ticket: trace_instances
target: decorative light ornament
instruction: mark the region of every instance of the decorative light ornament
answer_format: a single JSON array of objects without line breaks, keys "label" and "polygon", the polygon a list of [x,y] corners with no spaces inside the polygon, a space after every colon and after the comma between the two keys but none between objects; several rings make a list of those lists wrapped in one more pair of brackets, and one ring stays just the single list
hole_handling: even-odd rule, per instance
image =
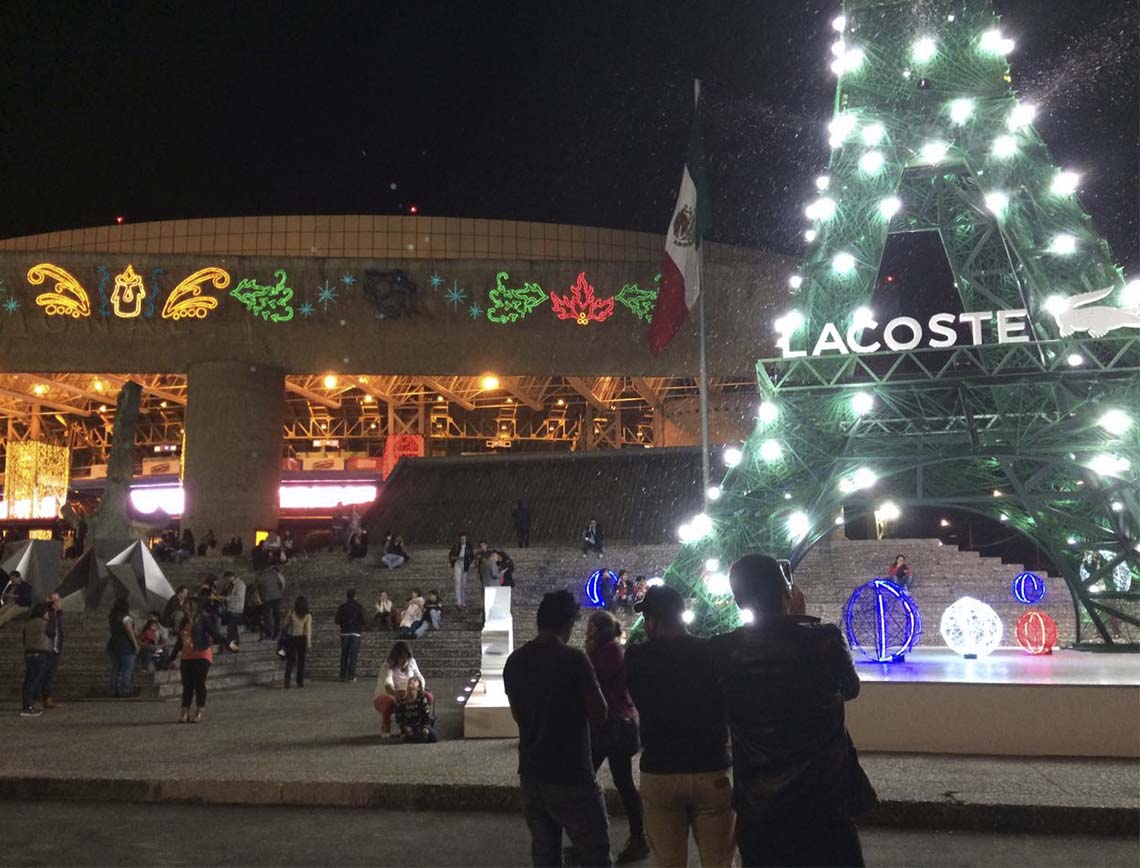
[{"label": "decorative light ornament", "polygon": [[1007,159],[1014,156],[1018,150],[1017,140],[1013,136],[1007,135],[1000,135],[994,139],[991,150],[994,156],[1000,159]]},{"label": "decorative light ornament", "polygon": [[1072,353],[1066,358],[1067,364],[1071,367],[1080,367],[1084,362],[1084,357],[1078,353]]},{"label": "decorative light ornament", "polygon": [[864,306],[860,306],[853,311],[852,316],[852,325],[858,328],[870,328],[874,323],[874,313],[871,308]]},{"label": "decorative light ornament", "polygon": [[704,581],[709,594],[715,596],[726,596],[731,594],[731,587],[728,576],[724,572],[714,571],[707,575]]},{"label": "decorative light ornament", "polygon": [[830,49],[833,56],[837,58],[842,57],[846,50],[846,42],[841,38],[831,45]]},{"label": "decorative light ornament", "polygon": [[991,191],[985,195],[984,200],[986,208],[992,213],[998,216],[1002,216],[1008,207],[1009,203],[1009,195],[1002,191]]},{"label": "decorative light ornament", "polygon": [[715,558],[710,558],[705,560],[705,569],[709,572],[714,572],[719,570],[720,566],[719,560]]},{"label": "decorative light ornament", "polygon": [[1077,248],[1077,239],[1072,234],[1062,233],[1053,237],[1050,243],[1050,252],[1056,255],[1071,255],[1075,253]]},{"label": "decorative light ornament", "polygon": [[702,539],[709,535],[712,531],[713,527],[711,518],[706,513],[702,512],[697,514],[690,520],[689,525],[691,533],[694,539]]},{"label": "decorative light ornament", "polygon": [[814,202],[810,203],[805,209],[805,214],[809,219],[814,220],[826,221],[831,219],[835,215],[836,209],[836,204],[834,200],[826,196],[822,196]]},{"label": "decorative light ornament", "polygon": [[804,236],[806,242],[810,243],[814,242],[817,236],[817,231],[813,229],[809,229],[805,231]]},{"label": "decorative light ornament", "polygon": [[1123,411],[1115,408],[1107,410],[1098,421],[1098,425],[1110,433],[1116,435],[1122,435],[1132,428],[1133,422],[1133,418]]},{"label": "decorative light ornament", "polygon": [[968,596],[961,598],[947,607],[941,618],[940,631],[946,644],[957,653],[968,659],[975,659],[988,655],[999,646],[1003,630],[1001,620],[993,609],[985,603]]},{"label": "decorative light ornament", "polygon": [[1113,512],[1121,513],[1124,509],[1124,504],[1120,501],[1113,501],[1111,504],[1111,508]]},{"label": "decorative light ornament", "polygon": [[870,147],[875,147],[882,141],[885,136],[885,127],[880,123],[873,123],[864,128],[862,135],[863,142]]},{"label": "decorative light ornament", "polygon": [[597,569],[592,572],[585,582],[584,587],[584,594],[588,603],[594,607],[604,607],[606,596],[603,592],[603,582],[607,582],[612,590],[617,584],[617,575],[609,569]]},{"label": "decorative light ornament", "polygon": [[1131,465],[1129,459],[1114,454],[1102,453],[1093,457],[1088,466],[1093,472],[1100,476],[1119,476],[1128,471]]},{"label": "decorative light ornament", "polygon": [[856,116],[850,113],[842,113],[835,116],[829,124],[828,129],[830,135],[841,143],[847,140],[856,129],[858,124]]},{"label": "decorative light ornament", "polygon": [[719,500],[722,495],[721,487],[713,485],[715,486],[709,486],[706,491],[706,497],[711,502],[715,502]]},{"label": "decorative light ornament", "polygon": [[815,184],[818,190],[822,192],[828,189],[830,185],[830,177],[825,175],[816,178]]},{"label": "decorative light ornament", "polygon": [[1071,195],[1075,193],[1079,185],[1080,177],[1076,172],[1062,170],[1054,176],[1051,186],[1051,191],[1054,195],[1065,196]]},{"label": "decorative light ornament", "polygon": [[927,63],[935,57],[938,51],[937,42],[931,37],[922,37],[912,44],[911,55],[914,61],[919,64]]},{"label": "decorative light ornament", "polygon": [[324,376],[323,381],[324,388],[328,389],[332,389],[336,387],[339,379],[333,374],[328,374]]},{"label": "decorative light ornament", "polygon": [[1030,654],[1034,656],[1051,654],[1058,641],[1058,630],[1057,625],[1053,618],[1044,612],[1032,610],[1021,615],[1015,626],[1015,637],[1018,645]]},{"label": "decorative light ornament", "polygon": [[883,155],[880,151],[874,150],[866,153],[862,156],[859,162],[859,169],[865,173],[872,175],[877,174],[882,170],[885,160]]},{"label": "decorative light ornament", "polygon": [[741,463],[743,456],[742,450],[734,446],[726,447],[722,456],[723,463],[730,468],[736,467]]},{"label": "decorative light ornament", "polygon": [[845,605],[844,619],[849,647],[868,659],[880,663],[901,662],[919,640],[922,632],[922,618],[918,607],[913,598],[899,585],[886,579],[878,578],[856,588]]},{"label": "decorative light ornament", "polygon": [[832,20],[832,28],[836,31],[841,33],[845,31],[847,24],[847,20],[844,15],[840,15]]},{"label": "decorative light ornament", "polygon": [[1014,578],[1011,588],[1012,595],[1019,602],[1026,605],[1033,605],[1043,600],[1046,594],[1046,583],[1041,577],[1032,572],[1021,572]]},{"label": "decorative light ornament", "polygon": [[931,165],[936,165],[942,162],[945,158],[948,152],[948,147],[945,142],[937,141],[930,141],[923,145],[921,151],[921,156],[923,163]]},{"label": "decorative light ornament", "polygon": [[856,266],[856,261],[854,256],[847,252],[840,252],[833,257],[832,264],[833,268],[836,273],[842,276],[848,275],[854,271]]},{"label": "decorative light ornament", "polygon": [[783,452],[781,444],[776,439],[767,439],[760,444],[759,453],[762,460],[770,463],[780,460],[783,456]]},{"label": "decorative light ornament", "polygon": [[1016,131],[1031,124],[1037,116],[1037,109],[1036,105],[1029,103],[1022,103],[1015,106],[1011,112],[1008,121],[1008,126],[1011,131]]},{"label": "decorative light ornament", "polygon": [[790,276],[788,281],[789,285],[793,290],[797,290],[802,287],[803,279],[801,275],[795,274]]},{"label": "decorative light ornament", "polygon": [[847,50],[833,61],[830,68],[834,74],[839,75],[858,71],[861,67],[865,59],[865,55],[862,48],[854,47]]},{"label": "decorative light ornament", "polygon": [[877,475],[869,467],[861,466],[852,474],[851,480],[856,490],[860,490],[872,487],[877,483],[878,479]]},{"label": "decorative light ornament", "polygon": [[878,208],[880,215],[889,220],[893,218],[902,208],[902,201],[897,197],[891,196],[880,201]]},{"label": "decorative light ornament", "polygon": [[949,109],[952,122],[958,125],[964,125],[972,116],[976,105],[972,99],[964,98],[960,98],[951,101]]},{"label": "decorative light ornament", "polygon": [[804,316],[797,310],[792,310],[775,320],[774,325],[778,333],[783,337],[787,337],[795,333],[804,323]]},{"label": "decorative light ornament", "polygon": [[1058,295],[1052,295],[1047,298],[1043,304],[1043,309],[1047,312],[1054,316],[1061,314],[1069,310],[1071,306],[1070,301],[1065,297]]},{"label": "decorative light ornament", "polygon": [[754,623],[756,619],[753,611],[747,608],[739,609],[740,620],[743,625],[750,625]]},{"label": "decorative light ornament", "polygon": [[874,403],[874,398],[872,394],[867,392],[857,392],[851,396],[851,409],[859,416],[865,415],[873,409]]},{"label": "decorative light ornament", "polygon": [[1121,291],[1121,305],[1124,307],[1140,307],[1140,280],[1133,280],[1124,287]]},{"label": "decorative light ornament", "polygon": [[999,30],[995,28],[983,33],[979,41],[979,46],[981,50],[987,53],[1004,56],[1012,52],[1016,46],[1012,39],[1004,38]]},{"label": "decorative light ornament", "polygon": [[768,424],[775,421],[779,413],[777,405],[769,401],[762,401],[758,408],[757,417],[761,423]]},{"label": "decorative light ornament", "polygon": [[787,529],[790,537],[797,542],[805,537],[811,529],[811,523],[807,514],[802,511],[797,511],[788,516],[787,523]]},{"label": "decorative light ornament", "polygon": [[892,501],[885,501],[876,508],[874,513],[876,520],[881,522],[894,521],[901,517],[901,511],[897,505]]}]

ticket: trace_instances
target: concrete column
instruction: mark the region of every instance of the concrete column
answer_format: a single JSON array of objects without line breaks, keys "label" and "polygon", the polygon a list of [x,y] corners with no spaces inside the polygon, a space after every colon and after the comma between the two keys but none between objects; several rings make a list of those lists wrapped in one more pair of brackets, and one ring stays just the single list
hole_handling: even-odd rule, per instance
[{"label": "concrete column", "polygon": [[185,504],[182,526],[190,528],[198,541],[212,528],[220,546],[234,536],[241,536],[246,553],[252,548],[255,531],[276,527],[283,444],[284,373],[280,369],[229,362],[208,362],[192,365],[188,371],[188,393],[185,420],[184,480]]}]

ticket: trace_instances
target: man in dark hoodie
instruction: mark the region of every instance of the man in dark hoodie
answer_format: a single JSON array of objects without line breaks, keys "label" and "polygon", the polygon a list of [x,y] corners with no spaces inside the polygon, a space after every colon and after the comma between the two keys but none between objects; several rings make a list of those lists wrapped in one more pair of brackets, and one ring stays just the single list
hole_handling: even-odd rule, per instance
[{"label": "man in dark hoodie", "polygon": [[346,591],[346,601],[340,605],[335,616],[335,622],[340,629],[341,647],[339,681],[356,681],[356,666],[361,643],[361,637],[366,619],[365,611],[356,598],[356,590],[351,588]]}]

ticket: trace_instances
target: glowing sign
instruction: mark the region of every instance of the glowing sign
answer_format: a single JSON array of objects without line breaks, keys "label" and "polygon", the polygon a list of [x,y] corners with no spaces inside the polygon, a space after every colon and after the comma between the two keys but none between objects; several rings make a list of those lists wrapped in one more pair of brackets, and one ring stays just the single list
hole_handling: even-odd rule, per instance
[{"label": "glowing sign", "polygon": [[295,291],[286,285],[287,275],[285,270],[279,269],[273,272],[278,284],[266,286],[257,284],[255,280],[246,278],[240,281],[230,294],[245,306],[253,315],[272,322],[286,322],[293,319],[294,311],[291,302]]},{"label": "glowing sign", "polygon": [[490,321],[500,324],[513,323],[525,317],[547,300],[547,294],[538,283],[524,282],[523,288],[510,288],[504,285],[509,276],[508,272],[502,271],[496,275],[496,287],[488,292],[490,303],[487,310],[487,317]]},{"label": "glowing sign", "polygon": [[164,305],[161,316],[166,319],[178,320],[184,318],[194,318],[201,319],[218,306],[217,298],[209,295],[202,295],[202,285],[207,282],[212,282],[215,288],[221,290],[229,286],[231,278],[228,272],[218,267],[207,267],[194,272],[179,283],[169,295]]},{"label": "glowing sign", "polygon": [[[327,484],[282,484],[279,489],[279,504],[281,509],[330,509],[341,503],[347,506],[370,504],[377,498],[378,486],[374,484],[356,483],[331,483]],[[183,487],[175,482],[167,485],[136,485],[131,487],[130,500],[133,508],[139,513],[150,514],[160,510],[170,516],[182,515],[185,505],[185,497]]]},{"label": "glowing sign", "polygon": [[42,292],[36,298],[36,304],[44,308],[47,315],[71,316],[76,319],[89,316],[91,312],[90,300],[87,292],[75,277],[65,270],[53,264],[41,263],[31,267],[26,275],[30,285],[42,285],[48,278],[56,281],[55,290]]},{"label": "glowing sign", "polygon": [[142,313],[142,304],[146,294],[143,278],[135,272],[132,265],[128,264],[127,269],[115,277],[111,300],[116,317],[123,318],[136,318]]},{"label": "glowing sign", "polygon": [[570,287],[570,294],[561,296],[551,291],[550,296],[553,309],[560,320],[573,320],[579,325],[587,325],[591,322],[603,322],[613,315],[615,298],[597,299],[593,286],[586,281],[585,272],[580,272],[576,283]]},{"label": "glowing sign", "polygon": [[[625,284],[615,297],[615,301],[626,307],[636,316],[646,322],[651,321],[659,291],[659,285],[651,289],[642,288],[637,283]],[[657,274],[654,281],[659,284],[661,274]]]}]

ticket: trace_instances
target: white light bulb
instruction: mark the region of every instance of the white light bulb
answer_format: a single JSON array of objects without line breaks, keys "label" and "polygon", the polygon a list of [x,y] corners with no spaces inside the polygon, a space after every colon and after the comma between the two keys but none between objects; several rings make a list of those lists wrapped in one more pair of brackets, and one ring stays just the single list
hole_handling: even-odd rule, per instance
[{"label": "white light bulb", "polygon": [[873,123],[864,128],[862,134],[862,138],[865,144],[871,147],[877,146],[882,141],[885,136],[885,129],[881,123]]},{"label": "white light bulb", "polygon": [[1010,114],[1008,122],[1009,129],[1016,131],[1032,123],[1036,117],[1037,113],[1037,106],[1027,103],[1023,103],[1015,106]]},{"label": "white light bulb", "polygon": [[1015,44],[1013,40],[1002,36],[1001,32],[995,28],[987,31],[983,34],[979,42],[979,46],[984,52],[1005,56],[1014,50]]},{"label": "white light bulb", "polygon": [[992,152],[995,157],[1002,159],[1006,159],[1014,156],[1017,152],[1018,148],[1016,139],[1012,136],[1008,135],[1002,135],[995,138],[992,144]]},{"label": "white light bulb", "polygon": [[783,455],[781,444],[776,439],[768,439],[761,443],[759,451],[760,457],[767,462],[774,462],[780,460]]},{"label": "white light bulb", "polygon": [[777,419],[779,413],[777,405],[769,401],[764,401],[758,406],[757,417],[762,423],[769,424]]},{"label": "white light bulb", "polygon": [[1096,455],[1087,466],[1094,472],[1101,476],[1118,476],[1130,469],[1130,461],[1126,458],[1112,454],[1104,453]]},{"label": "white light bulb", "polygon": [[831,45],[830,49],[833,56],[840,59],[846,51],[846,42],[841,38]]},{"label": "white light bulb", "polygon": [[822,196],[814,202],[808,205],[805,209],[805,214],[809,219],[814,220],[826,221],[831,219],[835,215],[836,209],[836,204],[834,200],[826,196]]},{"label": "white light bulb", "polygon": [[783,496],[785,500],[790,500],[793,498],[792,497],[791,493],[787,492],[785,492]]},{"label": "white light bulb", "polygon": [[807,535],[811,528],[811,523],[807,514],[802,511],[796,511],[789,516],[787,520],[787,527],[789,535],[794,541],[798,541]]},{"label": "white light bulb", "polygon": [[789,286],[793,289],[797,289],[801,288],[803,281],[802,275],[794,274],[789,277]]},{"label": "white light bulb", "polygon": [[828,130],[831,135],[837,137],[842,141],[846,140],[856,129],[858,123],[855,115],[848,113],[841,113],[834,117],[828,126]]},{"label": "white light bulb", "polygon": [[727,467],[733,468],[740,464],[743,457],[742,449],[734,446],[726,447],[722,456],[722,460]]},{"label": "white light bulb", "polygon": [[877,483],[878,479],[877,475],[868,467],[863,466],[856,469],[851,478],[851,481],[857,490],[865,489],[873,486]]},{"label": "white light bulb", "polygon": [[1121,305],[1124,307],[1140,307],[1140,280],[1133,280],[1121,289]]},{"label": "white light bulb", "polygon": [[1051,190],[1054,195],[1066,196],[1074,194],[1079,186],[1080,177],[1076,172],[1062,170],[1055,175],[1051,185]]},{"label": "white light bulb", "polygon": [[740,609],[740,615],[741,623],[745,625],[750,625],[754,623],[756,619],[753,610],[746,608]]},{"label": "white light bulb", "polygon": [[792,310],[775,320],[774,325],[778,333],[782,336],[786,337],[796,332],[804,323],[804,316],[797,310]]},{"label": "white light bulb", "polygon": [[832,264],[833,268],[839,275],[846,275],[851,273],[855,269],[856,263],[855,257],[851,254],[846,252],[840,252],[833,257]]},{"label": "white light bulb", "polygon": [[1007,522],[1009,521],[1009,517],[1007,514],[1003,513],[999,516],[999,520],[1002,522]]},{"label": "white light bulb", "polygon": [[1084,357],[1078,353],[1072,353],[1067,358],[1067,364],[1071,367],[1076,367],[1081,366],[1084,362]]},{"label": "white light bulb", "polygon": [[842,59],[843,68],[841,72],[854,72],[861,68],[865,58],[863,50],[857,47],[848,50],[844,55]]},{"label": "white light bulb", "polygon": [[863,155],[859,162],[859,166],[862,171],[867,174],[877,174],[882,168],[884,164],[884,156],[880,151],[874,150],[868,152]]},{"label": "white light bulb", "polygon": [[711,595],[718,596],[725,596],[731,594],[731,585],[728,576],[722,572],[713,572],[705,577],[705,584],[708,591]]},{"label": "white light bulb", "polygon": [[1009,195],[1002,191],[991,191],[985,195],[984,200],[986,208],[992,213],[999,216],[1003,214],[1008,207],[1009,203]]},{"label": "white light bulb", "polygon": [[1058,295],[1051,295],[1045,301],[1043,305],[1044,310],[1054,316],[1061,314],[1069,310],[1071,306],[1070,301],[1065,297]]},{"label": "white light bulb", "polygon": [[1114,408],[1108,410],[1102,415],[1098,421],[1099,425],[1110,433],[1116,435],[1121,435],[1130,430],[1133,424],[1133,419],[1125,412],[1119,409]]},{"label": "white light bulb", "polygon": [[715,558],[708,558],[705,563],[705,567],[706,571],[711,572],[718,571],[720,567],[719,560]]},{"label": "white light bulb", "polygon": [[924,163],[934,165],[940,163],[946,156],[948,151],[948,147],[944,142],[936,141],[930,141],[923,145],[921,151],[921,157]]},{"label": "white light bulb", "polygon": [[1111,504],[1112,511],[1117,512],[1122,512],[1124,508],[1124,504],[1120,501],[1113,501]]},{"label": "white light bulb", "polygon": [[681,616],[683,623],[687,625],[692,623],[695,617],[694,613],[690,610],[684,610]]},{"label": "white light bulb", "polygon": [[809,229],[805,231],[804,236],[806,242],[810,243],[814,242],[817,236],[817,231],[813,229]]},{"label": "white light bulb", "polygon": [[901,515],[901,511],[897,505],[891,501],[884,501],[875,511],[875,516],[877,520],[884,521],[893,521],[898,519]]},{"label": "white light bulb", "polygon": [[816,178],[815,183],[818,190],[823,191],[829,188],[830,182],[830,177],[825,175]]},{"label": "white light bulb", "polygon": [[689,525],[691,534],[694,539],[702,539],[711,533],[713,528],[711,519],[707,514],[702,512],[697,514],[690,520]]},{"label": "white light bulb", "polygon": [[974,113],[975,104],[972,99],[964,98],[952,100],[949,107],[951,119],[955,124],[961,125],[966,123]]},{"label": "white light bulb", "polygon": [[913,44],[911,53],[913,58],[916,63],[925,63],[934,58],[938,50],[936,41],[931,37],[924,37],[919,39]]},{"label": "white light bulb", "polygon": [[836,31],[841,33],[845,31],[847,24],[847,20],[844,15],[840,15],[832,20],[832,28]]},{"label": "white light bulb", "polygon": [[834,522],[835,526],[843,526],[845,522],[843,515],[840,515],[835,518]]},{"label": "white light bulb", "polygon": [[1067,538],[1067,544],[1071,546],[1077,545],[1078,541],[1075,537],[1071,536]]},{"label": "white light bulb", "polygon": [[715,502],[719,500],[722,494],[721,487],[713,485],[715,486],[709,486],[706,492],[707,499],[711,502]]},{"label": "white light bulb", "polygon": [[856,414],[861,416],[870,412],[874,405],[874,399],[873,395],[867,392],[857,392],[851,396],[851,405],[852,409]]},{"label": "white light bulb", "polygon": [[872,309],[866,306],[860,306],[853,311],[852,316],[852,324],[858,328],[868,328],[874,321],[874,313]]},{"label": "white light bulb", "polygon": [[881,215],[888,220],[892,219],[902,207],[902,201],[897,197],[888,197],[880,201],[878,208]]},{"label": "white light bulb", "polygon": [[1077,239],[1070,234],[1062,233],[1053,237],[1050,244],[1050,252],[1056,255],[1070,255],[1076,252],[1077,244]]}]

